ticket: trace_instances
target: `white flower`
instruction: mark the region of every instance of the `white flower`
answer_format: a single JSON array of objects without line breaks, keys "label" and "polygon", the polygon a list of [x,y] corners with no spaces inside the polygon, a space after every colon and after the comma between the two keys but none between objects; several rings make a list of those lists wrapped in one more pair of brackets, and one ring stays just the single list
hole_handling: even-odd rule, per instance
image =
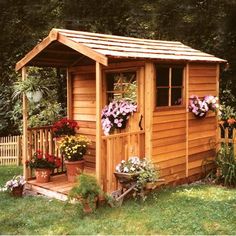
[{"label": "white flower", "polygon": [[124,167],[124,172],[126,173],[130,172],[129,171],[128,167]]},{"label": "white flower", "polygon": [[133,167],[130,168],[131,171],[135,171],[135,168]]},{"label": "white flower", "polygon": [[121,172],[121,168],[120,170],[121,164],[118,164],[116,167],[116,171],[119,172]]}]

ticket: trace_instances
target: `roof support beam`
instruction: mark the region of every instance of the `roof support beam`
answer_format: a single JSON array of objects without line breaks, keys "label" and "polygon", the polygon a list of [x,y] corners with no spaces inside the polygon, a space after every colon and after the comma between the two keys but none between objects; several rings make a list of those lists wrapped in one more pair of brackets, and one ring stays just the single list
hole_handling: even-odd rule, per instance
[{"label": "roof support beam", "polygon": [[101,138],[102,134],[101,119],[102,101],[102,66],[97,61],[96,63],[96,174],[97,180],[101,185],[101,163],[102,153],[101,155],[102,142]]},{"label": "roof support beam", "polygon": [[107,66],[108,64],[108,58],[105,56],[82,44],[74,41],[59,33],[57,41],[69,47],[82,54],[86,56],[103,65]]},{"label": "roof support beam", "polygon": [[44,49],[52,42],[56,40],[57,40],[58,34],[58,33],[55,29],[51,30],[48,36],[40,43],[33,48],[30,52],[25,55],[25,57],[20,60],[16,65],[15,70],[17,71],[19,70],[35,57],[38,54]]}]

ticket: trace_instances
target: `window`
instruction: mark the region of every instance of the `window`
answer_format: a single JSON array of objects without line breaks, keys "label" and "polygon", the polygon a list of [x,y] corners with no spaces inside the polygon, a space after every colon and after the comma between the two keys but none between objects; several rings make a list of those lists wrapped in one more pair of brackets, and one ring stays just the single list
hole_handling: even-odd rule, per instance
[{"label": "window", "polygon": [[107,99],[108,103],[114,100],[126,99],[135,102],[137,102],[137,85],[136,72],[124,72],[120,73],[107,73],[106,77],[107,91]]},{"label": "window", "polygon": [[177,66],[170,67],[164,66],[156,66],[156,105],[157,107],[168,106],[176,106],[183,105],[183,67]]}]

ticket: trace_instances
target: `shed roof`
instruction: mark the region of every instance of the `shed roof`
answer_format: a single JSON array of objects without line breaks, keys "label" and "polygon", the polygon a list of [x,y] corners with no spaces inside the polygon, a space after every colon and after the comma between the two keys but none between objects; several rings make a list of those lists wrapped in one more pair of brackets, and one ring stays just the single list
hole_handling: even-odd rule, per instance
[{"label": "shed roof", "polygon": [[[108,65],[108,58],[147,59],[152,59],[174,61],[178,61],[214,62],[221,63],[226,62],[226,61],[209,54],[205,53],[182,44],[181,42],[173,41],[153,40],[102,34],[86,32],[61,29],[52,29],[48,36],[33,49],[22,59],[16,64],[16,71],[26,65],[31,65],[48,66],[51,62],[51,66],[60,65],[68,66],[79,60],[85,56],[91,59],[99,62],[104,65]],[[63,56],[63,51],[68,57]],[[81,57],[78,57],[78,52]],[[62,57],[60,60],[60,54]]]}]

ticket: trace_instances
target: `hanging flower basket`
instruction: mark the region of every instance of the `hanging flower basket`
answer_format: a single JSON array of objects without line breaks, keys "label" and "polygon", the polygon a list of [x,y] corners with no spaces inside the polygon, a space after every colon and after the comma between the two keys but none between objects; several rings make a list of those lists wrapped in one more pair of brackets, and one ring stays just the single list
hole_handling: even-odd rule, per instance
[{"label": "hanging flower basket", "polygon": [[127,122],[129,118],[137,109],[137,104],[128,101],[122,100],[118,100],[120,101],[115,101],[111,102],[106,106],[103,108],[102,113],[102,128],[104,132],[105,135],[108,135],[114,131],[114,129],[125,129],[126,127]]},{"label": "hanging flower basket", "polygon": [[29,101],[32,102],[36,103],[40,101],[42,99],[43,95],[41,91],[38,90],[33,92],[26,92],[26,95]]},{"label": "hanging flower basket", "polygon": [[193,113],[193,115],[197,118],[202,118],[206,117],[208,111],[211,111],[209,110],[216,112],[219,107],[218,102],[218,98],[210,95],[207,96],[206,95],[202,101],[198,96],[192,95],[190,98],[189,107],[189,111]]}]

